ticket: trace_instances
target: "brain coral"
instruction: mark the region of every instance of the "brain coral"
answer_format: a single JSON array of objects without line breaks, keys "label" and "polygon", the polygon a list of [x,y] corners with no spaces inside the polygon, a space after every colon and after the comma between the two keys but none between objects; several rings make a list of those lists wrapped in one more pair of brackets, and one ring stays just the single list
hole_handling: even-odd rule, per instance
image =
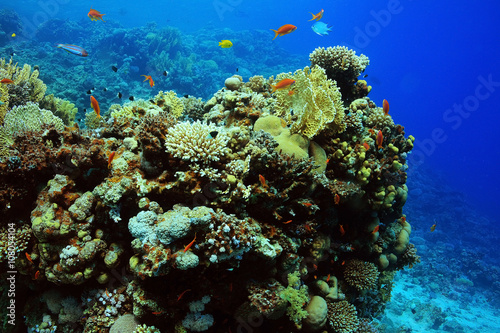
[{"label": "brain coral", "polygon": [[376,267],[373,263],[367,262],[362,261],[357,259],[353,259],[348,261],[345,265],[344,277],[348,284],[354,287],[360,291],[364,289],[371,289],[375,287],[378,279],[379,273]]},{"label": "brain coral", "polygon": [[193,123],[185,122],[181,122],[169,129],[165,141],[166,151],[176,157],[193,162],[198,161],[208,163],[211,161],[219,161],[219,159],[229,153],[229,149],[226,146],[229,140],[229,136],[221,129],[212,124],[208,125],[198,121]]},{"label": "brain coral", "polygon": [[344,117],[343,104],[341,100],[342,96],[335,82],[327,78],[324,69],[316,66],[311,69],[307,66],[302,70],[297,70],[292,77],[289,73],[277,75],[276,81],[291,77],[295,80],[294,87],[296,93],[290,96],[287,90],[280,90],[275,93],[277,99],[276,112],[278,116],[289,116],[291,108],[298,119],[292,124],[291,131],[292,134],[298,133],[311,138],[333,121],[336,126],[338,132],[342,132],[344,128],[342,121]]},{"label": "brain coral", "polygon": [[346,301],[338,301],[340,302],[328,303],[328,321],[329,325],[333,328],[334,332],[339,333],[352,333],[356,331],[359,325],[359,319],[358,319],[355,306]]}]

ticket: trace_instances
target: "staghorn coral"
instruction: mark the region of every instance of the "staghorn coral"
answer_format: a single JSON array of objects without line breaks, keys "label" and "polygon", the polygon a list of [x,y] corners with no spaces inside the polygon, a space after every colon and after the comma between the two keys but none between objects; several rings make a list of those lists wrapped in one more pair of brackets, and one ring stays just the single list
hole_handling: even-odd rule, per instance
[{"label": "staghorn coral", "polygon": [[[166,152],[170,153],[175,157],[193,162],[199,161],[203,163],[208,163],[211,161],[218,161],[231,151],[226,147],[229,137],[224,130],[213,125],[208,125],[196,120],[194,123],[184,122],[179,123],[169,129],[168,133],[165,139]],[[212,132],[216,132],[215,137],[212,136]]]},{"label": "staghorn coral", "polygon": [[283,117],[291,121],[290,109],[299,118],[293,122],[290,130],[292,134],[297,133],[303,135],[308,138],[312,138],[331,123],[337,132],[342,132],[346,126],[343,123],[344,113],[341,99],[342,97],[337,87],[335,82],[330,80],[326,77],[324,69],[316,66],[311,69],[307,66],[302,70],[297,70],[292,76],[290,73],[277,75],[276,81],[286,78],[291,78],[295,80],[294,87],[296,93],[290,96],[287,90],[280,90],[275,92],[277,101],[275,109],[276,115]]},{"label": "staghorn coral", "polygon": [[337,302],[327,302],[328,310],[328,323],[335,333],[354,333],[358,329],[359,323],[359,319],[358,319],[355,306],[346,301],[341,301]]},{"label": "staghorn coral", "polygon": [[363,89],[362,85],[356,88],[357,78],[365,69],[369,65],[369,61],[368,57],[362,54],[357,56],[355,51],[351,50],[344,46],[327,47],[326,49],[321,47],[314,50],[309,56],[312,66],[316,65],[324,69],[326,74],[329,79],[336,81],[345,101],[351,101],[364,95],[357,93],[359,88]]},{"label": "staghorn coral", "polygon": [[347,282],[350,286],[355,287],[359,291],[367,289],[371,289],[375,288],[379,277],[379,272],[377,268],[373,263],[363,261],[356,259],[347,261],[345,265],[344,273],[344,277]]}]

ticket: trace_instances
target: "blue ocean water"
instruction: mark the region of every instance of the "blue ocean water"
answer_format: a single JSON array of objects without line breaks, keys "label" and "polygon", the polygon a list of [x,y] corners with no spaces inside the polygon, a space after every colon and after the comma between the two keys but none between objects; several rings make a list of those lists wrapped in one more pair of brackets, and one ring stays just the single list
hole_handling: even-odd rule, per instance
[{"label": "blue ocean water", "polygon": [[[82,77],[78,84],[81,91],[66,90],[65,73],[60,71],[57,79],[47,77],[47,82],[63,97],[72,99],[80,110],[79,118],[83,120],[83,109],[89,109],[87,89],[108,89],[99,96],[104,109],[117,102],[115,93],[147,98],[151,93],[139,78],[133,83],[126,80],[150,70],[159,74],[162,68],[146,63],[131,41],[129,49],[120,46],[113,40],[98,40],[97,35],[107,28],[100,22],[91,22],[86,15],[91,5],[104,14],[107,25],[124,32],[138,29],[133,39],[147,38],[148,29],[177,28],[184,44],[174,49],[181,55],[171,64],[179,64],[181,58],[196,54],[195,66],[181,69],[163,66],[170,76],[158,79],[154,91],[173,89],[180,93],[207,98],[223,84],[223,78],[238,73],[247,79],[251,74],[269,76],[309,65],[308,56],[316,47],[344,45],[370,57],[366,80],[374,88],[368,96],[381,106],[383,98],[389,100],[392,118],[416,138],[415,148],[409,159],[409,198],[405,211],[414,228],[413,235],[423,262],[404,274],[405,278],[422,281],[432,286],[425,290],[430,299],[447,293],[435,283],[448,285],[449,300],[460,299],[471,293],[478,298],[484,298],[499,311],[500,263],[498,257],[500,229],[497,209],[500,187],[500,178],[497,174],[500,157],[497,134],[500,121],[500,37],[495,19],[500,9],[498,2],[486,1],[471,6],[470,2],[402,1],[256,1],[234,0],[192,1],[102,1],[98,2],[58,0],[35,1],[19,0],[15,2],[2,1],[2,8],[16,11],[26,30],[2,45],[2,58],[14,52],[16,61],[35,64],[49,57],[71,72],[73,66],[84,65],[92,68],[92,76]],[[328,36],[317,36],[311,29],[310,12],[317,13],[322,7],[325,12],[322,20],[334,30]],[[46,43],[78,44],[90,52],[87,59],[72,57]],[[297,25],[297,31],[272,41],[273,30],[288,23]],[[438,331],[444,326],[416,320],[412,327],[415,332]],[[110,65],[129,70],[117,82],[110,82]],[[211,47],[222,39],[231,39],[235,45],[229,50]],[[461,332],[458,322],[447,331]],[[39,29],[49,23],[53,23],[41,34]],[[74,27],[69,33],[57,30]],[[410,313],[401,313],[401,322]],[[431,233],[430,228],[435,222],[436,230]],[[8,37],[13,31],[3,31]]]}]

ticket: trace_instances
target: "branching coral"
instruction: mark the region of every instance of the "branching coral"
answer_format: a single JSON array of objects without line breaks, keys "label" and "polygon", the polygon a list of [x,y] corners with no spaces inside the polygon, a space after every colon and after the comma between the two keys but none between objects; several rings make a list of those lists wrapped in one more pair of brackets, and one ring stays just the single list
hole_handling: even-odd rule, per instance
[{"label": "branching coral", "polygon": [[358,328],[359,324],[359,320],[357,316],[356,309],[353,305],[346,301],[340,301],[338,302],[328,303],[328,322],[331,328],[337,333],[351,333],[355,332]]},{"label": "branching coral", "polygon": [[328,78],[336,81],[345,100],[352,101],[356,95],[356,87],[353,85],[357,82],[357,77],[362,73],[369,64],[369,60],[368,57],[362,54],[357,56],[355,51],[351,50],[344,46],[337,46],[335,47],[321,48],[316,48],[309,56],[312,66],[317,65],[325,69]]},{"label": "branching coral", "polygon": [[292,123],[291,133],[299,133],[311,139],[329,124],[333,122],[334,127],[338,132],[342,132],[344,128],[343,121],[344,115],[342,97],[337,87],[335,82],[330,80],[326,77],[324,69],[316,66],[311,69],[307,66],[302,70],[297,70],[293,75],[289,74],[281,74],[277,76],[276,80],[280,80],[286,78],[291,78],[295,80],[294,87],[296,94],[290,95],[287,90],[279,90],[275,92],[277,100],[276,109],[276,115],[291,119],[290,110],[293,110],[293,114],[297,115],[298,119]]},{"label": "branching coral", "polygon": [[345,264],[344,277],[348,284],[360,291],[366,289],[372,289],[375,287],[378,280],[379,272],[377,268],[373,263],[367,262],[362,261],[357,259],[352,259],[354,260],[350,260]]},{"label": "branching coral", "polygon": [[160,91],[155,97],[152,102],[161,108],[165,111],[170,112],[175,118],[179,118],[182,114],[184,110],[184,103],[179,99],[174,91],[170,91],[166,92]]},{"label": "branching coral", "polygon": [[212,125],[208,125],[198,121],[193,123],[186,122],[182,122],[169,129],[165,142],[166,151],[175,157],[193,162],[198,161],[205,163],[212,161],[218,161],[230,152],[226,146],[230,138],[225,132],[225,130]]},{"label": "branching coral", "polygon": [[40,108],[46,109],[51,111],[64,122],[65,125],[69,126],[73,125],[76,115],[78,111],[74,104],[66,100],[56,97],[53,94],[45,96],[39,103]]}]

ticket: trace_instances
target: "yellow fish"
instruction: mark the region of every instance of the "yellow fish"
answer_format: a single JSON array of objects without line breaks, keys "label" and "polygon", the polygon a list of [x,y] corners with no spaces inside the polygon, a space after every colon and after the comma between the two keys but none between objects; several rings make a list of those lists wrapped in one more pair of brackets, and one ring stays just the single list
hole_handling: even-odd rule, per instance
[{"label": "yellow fish", "polygon": [[218,45],[222,47],[220,48],[229,48],[233,46],[232,42],[229,40],[221,40]]},{"label": "yellow fish", "polygon": [[14,33],[12,33],[11,37],[16,37],[16,34]]}]

